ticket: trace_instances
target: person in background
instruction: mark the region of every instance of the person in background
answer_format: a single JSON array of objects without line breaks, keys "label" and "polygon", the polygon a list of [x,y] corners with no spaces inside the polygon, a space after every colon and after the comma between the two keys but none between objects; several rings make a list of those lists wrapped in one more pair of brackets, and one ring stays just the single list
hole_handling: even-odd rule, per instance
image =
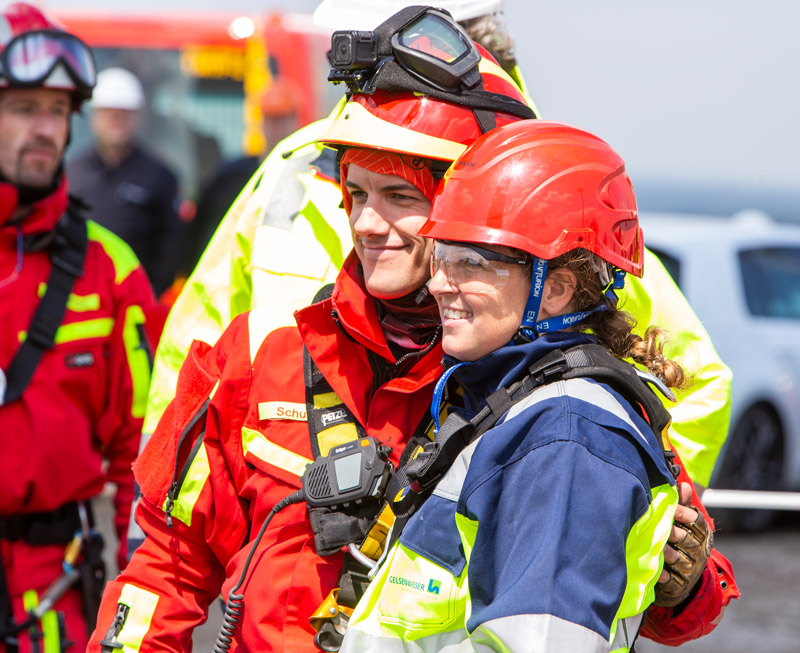
[{"label": "person in background", "polygon": [[[433,71],[449,78],[459,91],[444,92],[426,78],[412,77],[394,53],[382,52],[381,75],[368,75],[376,87],[366,94],[351,88],[349,98],[320,140],[331,147],[343,181],[340,193],[354,246],[339,272],[331,295],[295,313],[298,326],[274,330],[268,308],[237,317],[213,347],[196,341],[182,368],[176,396],[135,465],[143,495],[135,519],[148,534],[122,574],[107,587],[90,650],[109,650],[123,646],[184,650],[190,643],[192,629],[206,619],[209,604],[222,592],[229,603],[219,649],[311,651],[339,633],[340,619],[362,590],[363,568],[350,546],[358,547],[374,516],[294,505],[308,463],[361,436],[372,436],[395,464],[414,453],[414,442],[428,439],[431,421],[427,414],[435,382],[441,373],[440,320],[435,303],[426,290],[430,244],[415,234],[426,220],[434,192],[446,167],[472,142],[495,126],[535,115],[512,80],[485,51],[479,50],[450,18],[434,9],[415,7],[390,18],[379,29],[382,44],[395,34],[425,49],[434,26],[468,51],[467,68],[454,78],[448,62],[441,59]],[[726,597],[720,590],[716,563],[698,555],[691,565],[705,592],[686,607],[683,635],[698,636],[719,613]],[[673,621],[671,608],[654,619]],[[397,78],[404,80],[406,91],[399,92]]]},{"label": "person in background", "polygon": [[[182,284],[194,269],[223,217],[260,166],[263,156],[246,156],[224,163],[209,182],[204,186],[197,203],[195,216],[187,226],[188,233],[183,261],[178,274],[178,283]],[[267,148],[265,155],[269,154],[276,144],[299,128],[298,119],[299,94],[290,81],[275,75],[261,98],[260,107],[262,118],[262,129]]]},{"label": "person in background", "polygon": [[114,67],[101,71],[90,107],[90,125],[93,137],[93,146],[69,160],[67,168],[73,191],[88,204],[88,216],[109,229],[128,243],[142,263],[158,296],[171,285],[179,265],[185,227],[178,215],[178,185],[176,175],[162,161],[143,148],[138,138],[142,111],[145,106],[145,96],[141,84],[134,74],[123,68]]},{"label": "person in background", "polygon": [[33,5],[15,2],[0,12],[0,211],[0,456],[0,652],[83,650],[93,625],[104,582],[102,541],[94,529],[91,502],[109,481],[116,485],[114,526],[121,543],[117,558],[120,567],[127,561],[125,538],[134,486],[131,464],[137,452],[148,387],[152,354],[145,332],[145,315],[156,301],[144,271],[128,245],[100,225],[83,217],[80,204],[68,195],[68,176],[63,173],[63,156],[69,140],[71,115],[91,96],[95,81],[93,55],[87,45]]}]

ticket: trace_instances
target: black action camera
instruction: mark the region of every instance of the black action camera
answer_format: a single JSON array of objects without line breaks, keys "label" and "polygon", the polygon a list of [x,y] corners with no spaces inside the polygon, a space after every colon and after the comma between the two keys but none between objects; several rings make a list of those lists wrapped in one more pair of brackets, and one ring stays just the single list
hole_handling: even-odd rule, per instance
[{"label": "black action camera", "polygon": [[306,503],[312,507],[346,507],[353,503],[358,504],[364,501],[378,499],[382,496],[393,468],[388,459],[391,448],[378,443],[371,437],[364,437],[332,448],[326,457],[319,458],[307,467],[302,479]]},{"label": "black action camera", "polygon": [[332,34],[331,49],[329,56],[330,62],[333,68],[342,71],[371,68],[378,62],[377,41],[374,31],[337,31]]}]

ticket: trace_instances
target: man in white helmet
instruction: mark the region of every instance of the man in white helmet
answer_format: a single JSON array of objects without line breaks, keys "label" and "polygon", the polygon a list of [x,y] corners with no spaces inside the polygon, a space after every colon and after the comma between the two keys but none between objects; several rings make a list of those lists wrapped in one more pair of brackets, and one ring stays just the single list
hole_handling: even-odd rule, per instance
[{"label": "man in white helmet", "polygon": [[90,104],[93,145],[70,162],[68,168],[72,189],[90,205],[89,216],[113,231],[130,245],[141,261],[158,295],[171,284],[179,260],[175,249],[184,228],[177,214],[177,180],[175,174],[162,161],[143,149],[138,139],[142,111],[146,102],[142,85],[133,73],[123,68],[111,67],[99,73],[96,91]]}]

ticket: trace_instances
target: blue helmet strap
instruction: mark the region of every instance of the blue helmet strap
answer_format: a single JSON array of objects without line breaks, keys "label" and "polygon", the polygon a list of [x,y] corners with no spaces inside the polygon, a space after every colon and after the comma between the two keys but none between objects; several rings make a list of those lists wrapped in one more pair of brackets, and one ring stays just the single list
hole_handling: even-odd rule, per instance
[{"label": "blue helmet strap", "polygon": [[538,334],[536,330],[536,322],[538,317],[544,285],[548,263],[547,260],[538,257],[534,257],[532,267],[532,276],[530,293],[526,304],[521,325],[519,329],[519,334],[529,341],[534,340]]},{"label": "blue helmet strap", "polygon": [[[533,341],[539,334],[565,329],[583,320],[593,313],[602,310],[608,310],[607,305],[601,304],[589,310],[555,316],[546,320],[537,321],[539,313],[546,274],[548,262],[538,257],[534,257],[531,287],[522,322],[518,333],[524,340]],[[625,271],[614,267],[612,279],[604,289],[603,294],[611,299],[616,303],[617,299],[614,291],[624,288]]]},{"label": "blue helmet strap", "polygon": [[434,435],[440,430],[440,421],[439,417],[444,393],[448,380],[454,371],[466,363],[461,362],[445,370],[442,376],[438,379],[434,390],[431,408],[431,415],[434,422]]}]

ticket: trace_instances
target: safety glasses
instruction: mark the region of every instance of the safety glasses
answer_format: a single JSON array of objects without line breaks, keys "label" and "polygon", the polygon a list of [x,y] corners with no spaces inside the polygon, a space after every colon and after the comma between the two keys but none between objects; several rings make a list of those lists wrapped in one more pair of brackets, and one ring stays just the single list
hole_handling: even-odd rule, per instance
[{"label": "safety glasses", "polygon": [[13,39],[0,54],[0,75],[15,86],[39,86],[45,81],[59,63],[63,64],[71,78],[80,91],[92,90],[96,82],[96,70],[91,50],[84,42],[74,35],[59,30],[40,30],[23,33]]},{"label": "safety glasses", "polygon": [[530,258],[517,258],[492,251],[475,245],[460,243],[458,245],[438,240],[434,245],[431,263],[431,277],[435,276],[441,269],[450,285],[465,293],[482,294],[490,293],[504,287],[509,282],[512,266],[530,266]]},{"label": "safety glasses", "polygon": [[[478,49],[463,29],[447,13],[428,7],[416,6],[402,10],[383,23],[374,31],[334,31],[329,57],[333,67],[329,80],[335,82],[346,82],[351,91],[357,93],[370,93],[374,91],[376,79],[388,62],[396,62],[408,73],[425,84],[441,91],[448,92],[474,88],[480,84],[481,78],[478,68],[481,57]],[[386,76],[393,77],[390,71]]]}]

